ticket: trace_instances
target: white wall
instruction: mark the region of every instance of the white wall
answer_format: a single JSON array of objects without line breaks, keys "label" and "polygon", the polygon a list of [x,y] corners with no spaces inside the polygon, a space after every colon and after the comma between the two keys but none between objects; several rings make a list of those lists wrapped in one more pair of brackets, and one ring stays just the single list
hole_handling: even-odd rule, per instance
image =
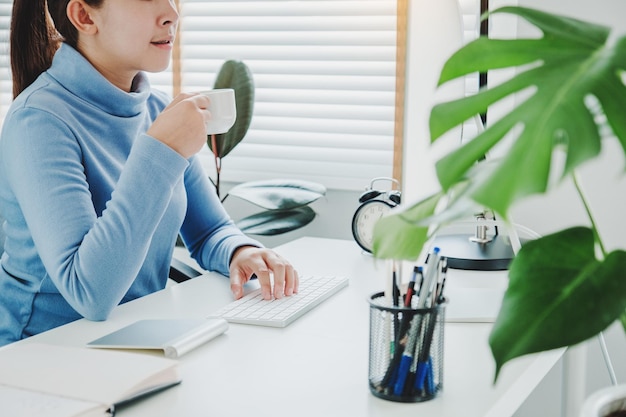
[{"label": "white wall", "polygon": [[457,144],[460,136],[457,130],[453,132],[445,139],[440,139],[435,146],[431,146],[430,141],[428,122],[430,110],[436,102],[457,97],[463,94],[464,85],[462,81],[446,84],[445,88],[437,89],[437,82],[445,60],[462,45],[462,29],[461,16],[457,0],[439,0],[435,2],[428,0],[412,0],[409,5],[407,44],[404,128],[403,181],[403,194],[407,203],[418,201],[439,189],[433,163],[444,152]]},{"label": "white wall", "polygon": [[[581,173],[583,187],[587,193],[603,238],[609,248],[626,248],[626,222],[624,218],[626,211],[626,184],[624,152],[614,139],[605,142],[602,157],[584,167]],[[556,194],[547,198],[536,198],[518,207],[515,213],[515,220],[535,229],[541,233],[547,233],[562,227],[583,223],[587,224],[585,214],[581,205],[575,195],[575,191],[571,183],[566,183],[558,189]],[[622,0],[597,0],[593,2],[585,0],[576,0],[565,2],[558,0],[519,0],[520,5],[557,13],[613,27],[616,33],[626,32],[626,2]],[[520,24],[519,29],[520,37],[531,32],[527,25]]]},{"label": "white wall", "polygon": [[[615,139],[603,143],[603,153],[599,159],[588,164],[580,171],[582,183],[599,226],[600,233],[608,250],[619,248],[626,249],[626,183],[624,151]],[[534,198],[517,207],[515,211],[515,220],[536,230],[541,233],[547,233],[563,227],[581,224],[588,224],[583,208],[576,196],[575,190],[570,181],[560,186],[555,194],[548,197]],[[610,26],[615,34],[626,32],[626,3],[622,0],[597,0],[592,2],[585,0],[574,0],[566,2],[559,0],[519,0],[520,5],[540,9]],[[586,382],[583,386],[587,395],[600,387],[610,385],[610,380],[603,361],[598,341],[594,338],[585,344],[583,348],[587,350]],[[616,324],[604,333],[619,383],[626,383],[626,341],[623,328]],[[520,23],[519,30],[520,37],[530,33],[529,27]]]}]

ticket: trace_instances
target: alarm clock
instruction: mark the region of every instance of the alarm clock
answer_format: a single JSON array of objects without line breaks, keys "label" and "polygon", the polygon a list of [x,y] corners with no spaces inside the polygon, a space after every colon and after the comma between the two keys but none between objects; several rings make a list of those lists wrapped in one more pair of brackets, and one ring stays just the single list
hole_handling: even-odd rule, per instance
[{"label": "alarm clock", "polygon": [[374,227],[376,222],[401,202],[401,195],[400,191],[391,189],[387,191],[374,189],[374,183],[381,181],[387,181],[399,186],[399,182],[392,178],[381,177],[372,179],[368,189],[360,196],[359,201],[360,205],[355,212],[352,221],[352,230],[353,236],[358,245],[368,253],[372,253]]}]

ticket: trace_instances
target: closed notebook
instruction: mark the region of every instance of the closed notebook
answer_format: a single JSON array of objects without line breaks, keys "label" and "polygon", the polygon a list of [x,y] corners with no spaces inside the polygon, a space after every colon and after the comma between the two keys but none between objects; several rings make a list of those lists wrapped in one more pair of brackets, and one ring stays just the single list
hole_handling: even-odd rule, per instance
[{"label": "closed notebook", "polygon": [[221,318],[205,318],[203,319],[156,319],[140,320],[100,338],[87,343],[89,347],[122,349],[133,349],[156,350],[162,351],[167,358],[177,358],[223,333],[228,329],[228,322]]},{"label": "closed notebook", "polygon": [[135,353],[110,351],[34,343],[16,343],[0,349],[0,402],[2,409],[0,414],[8,416],[85,417],[113,415],[116,407],[159,391],[177,384],[181,381],[178,371],[177,361],[152,355],[143,355]]}]

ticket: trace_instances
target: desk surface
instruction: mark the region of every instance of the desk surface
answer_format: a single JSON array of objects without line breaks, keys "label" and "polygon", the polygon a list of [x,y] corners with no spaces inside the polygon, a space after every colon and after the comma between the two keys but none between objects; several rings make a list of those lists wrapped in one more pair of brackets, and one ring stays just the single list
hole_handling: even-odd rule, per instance
[{"label": "desk surface", "polygon": [[[491,323],[449,323],[445,325],[444,371],[443,390],[439,397],[423,403],[408,404],[391,402],[374,397],[368,387],[369,295],[383,288],[384,262],[362,253],[354,242],[319,238],[302,238],[276,248],[303,273],[345,275],[350,278],[349,286],[286,328],[282,329],[232,324],[226,333],[180,358],[182,384],[119,411],[119,417],[143,416],[158,417],[186,416],[242,416],[253,412],[255,416],[375,416],[502,417],[511,416],[560,358],[562,350],[528,356],[508,363],[502,371],[497,384],[492,384],[495,366],[487,342]],[[204,317],[232,300],[228,280],[221,275],[210,273],[118,307],[106,322],[81,320],[25,340],[78,346],[139,319],[177,317]],[[448,275],[448,287],[504,287],[507,278],[504,273],[456,271]]]}]

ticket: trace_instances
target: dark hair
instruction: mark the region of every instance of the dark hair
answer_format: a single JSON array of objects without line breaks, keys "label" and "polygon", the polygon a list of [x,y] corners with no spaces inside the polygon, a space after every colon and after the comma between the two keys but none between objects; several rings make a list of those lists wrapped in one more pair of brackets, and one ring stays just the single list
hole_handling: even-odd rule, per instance
[{"label": "dark hair", "polygon": [[[42,73],[50,67],[53,57],[62,40],[76,49],[78,38],[77,30],[68,18],[66,10],[69,0],[14,0],[13,5],[10,32],[10,50],[13,87],[13,96],[16,97]],[[84,0],[87,4],[97,7],[105,0]]]}]

